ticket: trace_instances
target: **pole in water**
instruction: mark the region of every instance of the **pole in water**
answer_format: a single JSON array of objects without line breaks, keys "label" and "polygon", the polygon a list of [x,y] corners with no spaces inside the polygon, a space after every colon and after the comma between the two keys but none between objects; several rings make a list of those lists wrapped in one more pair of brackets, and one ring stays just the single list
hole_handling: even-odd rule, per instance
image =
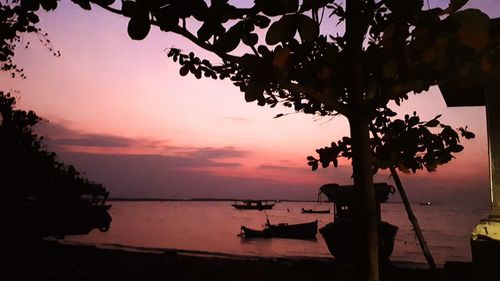
[{"label": "pole in water", "polygon": [[266,212],[267,211],[263,210],[266,218],[266,225],[269,226],[270,226],[270,222]]}]

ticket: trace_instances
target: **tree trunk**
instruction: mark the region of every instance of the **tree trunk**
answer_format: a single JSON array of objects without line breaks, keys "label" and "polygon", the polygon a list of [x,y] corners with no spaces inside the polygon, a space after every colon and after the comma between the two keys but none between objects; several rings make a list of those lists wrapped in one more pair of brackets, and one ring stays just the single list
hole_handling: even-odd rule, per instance
[{"label": "tree trunk", "polygon": [[403,202],[409,219],[412,225],[418,239],[421,248],[430,268],[434,270],[436,267],[434,260],[430,251],[427,246],[427,244],[420,228],[416,217],[413,212],[407,196],[403,188],[403,186],[398,174],[394,167],[395,166],[390,166],[390,171],[393,178],[396,184],[399,193]]},{"label": "tree trunk", "polygon": [[365,101],[363,96],[364,92],[363,83],[363,43],[366,30],[365,21],[363,21],[362,4],[363,0],[346,0],[346,46],[345,50],[348,57],[349,64],[347,65],[349,74],[347,87],[348,87],[350,109],[347,117],[350,123],[350,127],[352,146],[352,162],[354,183],[358,191],[356,212],[358,216],[360,228],[362,235],[364,254],[360,262],[366,275],[365,280],[372,281],[379,281],[378,227],[378,216],[373,184],[372,161],[371,162],[372,153],[369,138],[369,112],[366,107]]},{"label": "tree trunk", "polygon": [[373,281],[379,280],[378,224],[378,215],[373,182],[372,164],[371,157],[372,152],[369,143],[368,117],[358,115],[349,119],[352,145],[352,160],[354,184],[358,190],[356,209],[363,238],[363,248],[366,251],[361,261],[361,265],[366,276],[366,280]]}]

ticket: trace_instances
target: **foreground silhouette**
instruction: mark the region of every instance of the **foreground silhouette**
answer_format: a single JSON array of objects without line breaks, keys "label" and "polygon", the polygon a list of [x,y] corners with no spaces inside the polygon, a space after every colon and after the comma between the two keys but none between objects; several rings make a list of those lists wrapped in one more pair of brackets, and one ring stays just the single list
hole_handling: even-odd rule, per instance
[{"label": "foreground silhouette", "polygon": [[[372,214],[377,210],[373,182],[373,163],[370,139],[370,125],[378,119],[391,100],[398,104],[407,99],[410,92],[420,93],[455,76],[460,79],[468,72],[486,73],[499,71],[498,45],[499,31],[493,27],[495,22],[479,10],[460,10],[467,1],[450,1],[448,8],[425,8],[422,0],[397,1],[393,0],[356,0],[338,1],[331,0],[309,1],[279,0],[256,0],[251,7],[236,7],[223,0],[206,2],[202,0],[176,1],[123,0],[120,10],[112,5],[114,0],[72,0],[84,9],[91,10],[91,2],[111,12],[130,18],[127,29],[131,39],[140,40],[147,36],[152,25],[158,25],[162,31],[173,32],[185,37],[197,45],[219,56],[223,61],[223,65],[216,66],[191,54],[187,55],[173,48],[168,55],[181,64],[180,75],[192,74],[196,77],[229,78],[245,95],[245,101],[274,106],[279,102],[300,112],[325,116],[345,115],[350,125],[352,146],[349,156],[352,160],[354,184],[359,188],[359,218],[364,238],[360,243],[364,253],[362,262],[367,280],[378,280],[378,245],[377,220]],[[323,14],[334,16],[340,23],[345,22],[345,34],[320,34],[319,25],[323,19]],[[58,6],[55,0],[40,1],[21,1],[28,11],[38,10],[40,5],[47,11]],[[249,51],[240,57],[231,53],[240,45]],[[431,158],[425,163],[433,166],[447,159]],[[265,41],[258,37],[265,33]],[[412,168],[397,165],[404,170]],[[263,32],[253,32],[260,28]],[[32,2],[38,3],[28,6]]]},{"label": "foreground silhouette", "polygon": [[[44,261],[37,268],[21,272],[16,280],[84,280],[88,281],[99,280],[163,280],[190,281],[194,280],[215,281],[253,281],[257,280],[266,281],[274,281],[278,280],[297,281],[314,280],[347,281],[362,280],[362,274],[356,267],[336,263],[333,259],[311,258],[268,258],[225,255],[214,253],[191,251],[161,251],[157,250],[145,252],[135,251],[126,251],[119,249],[100,249],[92,246],[70,245],[62,245],[49,242],[44,244],[42,250],[44,254],[40,260]],[[406,265],[388,267],[382,272],[381,280],[392,281],[438,281],[462,281],[479,280],[470,263],[448,263],[445,268],[434,271],[425,269],[411,268]]]},{"label": "foreground silhouette", "polygon": [[43,139],[34,132],[33,127],[42,120],[32,111],[15,110],[16,99],[8,93],[0,92],[0,183],[5,198],[3,205],[8,212],[3,224],[9,245],[13,247],[29,247],[37,244],[45,237],[64,237],[65,235],[86,234],[95,228],[106,231],[110,228],[111,218],[108,212],[110,206],[105,204],[108,193],[102,185],[94,183],[81,176],[73,166],[65,164],[58,160],[56,154],[46,150],[43,144]]}]

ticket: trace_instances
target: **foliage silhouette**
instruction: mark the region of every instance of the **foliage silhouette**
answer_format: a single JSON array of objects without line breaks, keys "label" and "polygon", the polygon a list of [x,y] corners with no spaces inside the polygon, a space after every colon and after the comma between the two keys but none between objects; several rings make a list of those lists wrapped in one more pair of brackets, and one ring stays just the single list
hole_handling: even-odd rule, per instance
[{"label": "foliage silhouette", "polygon": [[[417,94],[427,90],[432,86],[467,79],[474,73],[481,73],[485,77],[498,71],[500,63],[500,25],[498,19],[491,19],[481,11],[473,9],[461,10],[467,0],[451,0],[447,8],[424,9],[424,0],[346,0],[344,5],[336,0],[257,0],[249,7],[237,7],[224,0],[213,0],[208,3],[202,0],[175,1],[171,0],[121,0],[121,8],[116,8],[113,0],[71,0],[86,10],[92,9],[92,3],[111,12],[130,18],[127,30],[132,39],[139,40],[147,36],[151,25],[157,25],[162,31],[176,33],[188,39],[198,46],[219,56],[223,62],[215,64],[198,57],[192,52],[188,55],[177,49],[171,49],[167,54],[180,64],[180,74],[184,76],[190,73],[199,78],[206,77],[228,79],[244,93],[245,101],[273,107],[280,103],[301,112],[323,116],[342,114],[349,120],[351,132],[349,144],[353,167],[354,184],[359,187],[359,217],[365,236],[366,259],[364,263],[368,280],[378,280],[377,237],[372,173],[374,169],[387,167],[396,159],[400,169],[417,169],[423,166],[432,170],[436,165],[448,162],[451,154],[461,149],[456,138],[446,126],[438,135],[445,142],[438,155],[433,154],[432,140],[427,146],[426,158],[410,154],[421,149],[413,138],[426,135],[425,128],[437,123],[437,118],[421,125],[414,116],[373,127],[379,117],[388,112],[387,104],[392,101],[399,105],[412,92]],[[345,34],[321,34],[323,14],[338,19],[339,23],[345,23]],[[409,138],[402,147],[391,139],[391,134]],[[370,129],[381,135],[378,145],[370,141]],[[394,156],[389,153],[398,149],[401,154]],[[408,128],[407,133],[399,132],[402,127]],[[374,150],[378,158],[371,158]]]},{"label": "foliage silhouette", "polygon": [[55,56],[60,56],[60,52],[54,49],[48,37],[48,34],[43,32],[41,28],[37,27],[39,20],[39,16],[35,13],[41,8],[47,11],[55,10],[57,6],[57,0],[29,0],[17,1],[13,0],[10,5],[8,1],[0,3],[0,69],[4,71],[10,72],[12,77],[20,76],[22,78],[26,78],[22,68],[20,68],[14,63],[13,58],[15,49],[19,44],[28,49],[30,45],[29,41],[23,42],[23,35],[32,33],[37,35],[39,41]]},{"label": "foliage silhouette", "polygon": [[73,166],[65,164],[58,160],[54,152],[47,151],[43,143],[43,139],[34,132],[33,127],[43,120],[32,111],[26,111],[15,109],[16,99],[8,93],[0,92],[0,156],[2,160],[0,166],[0,177],[3,189],[8,199],[5,203],[10,213],[7,224],[10,228],[9,235],[14,241],[37,240],[46,236],[62,236],[72,234],[84,234],[94,228],[108,229],[111,218],[107,212],[108,206],[100,205],[104,203],[107,191],[100,185],[96,184],[81,176]]},{"label": "foliage silhouette", "polygon": [[[450,126],[440,122],[441,114],[428,121],[422,121],[415,111],[412,116],[406,114],[403,119],[390,119],[397,114],[388,108],[384,108],[370,124],[371,139],[370,139],[373,156],[372,168],[374,175],[379,169],[386,170],[392,166],[404,173],[414,173],[424,168],[430,172],[436,171],[438,165],[446,164],[454,158],[453,154],[461,152],[464,148],[460,143],[460,138],[471,139],[475,137],[473,133],[462,127],[455,130]],[[331,163],[337,168],[339,157],[351,158],[351,140],[347,136],[336,142],[332,142],[330,146],[315,150],[319,157],[307,156],[308,164],[315,171],[320,165],[326,169]]]}]

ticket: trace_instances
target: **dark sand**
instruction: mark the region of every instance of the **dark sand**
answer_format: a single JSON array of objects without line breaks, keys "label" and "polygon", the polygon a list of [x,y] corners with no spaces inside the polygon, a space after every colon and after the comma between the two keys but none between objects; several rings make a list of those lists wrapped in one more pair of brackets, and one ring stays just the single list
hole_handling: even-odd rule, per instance
[{"label": "dark sand", "polygon": [[[165,252],[153,251],[149,252],[139,251],[127,251],[120,249],[106,249],[85,245],[63,244],[52,241],[46,241],[40,245],[18,251],[16,255],[3,265],[8,265],[7,271],[3,271],[3,275],[10,274],[15,277],[1,280],[135,280],[216,280],[220,281],[231,280],[245,281],[280,280],[292,281],[299,280],[328,280],[332,281],[351,280],[362,280],[359,271],[355,266],[339,264],[332,259],[310,259],[242,257],[226,255],[169,251]],[[465,263],[449,263],[445,268],[434,271],[392,265],[384,269],[381,280],[429,281],[434,280],[481,280],[474,277],[471,264]]]}]

